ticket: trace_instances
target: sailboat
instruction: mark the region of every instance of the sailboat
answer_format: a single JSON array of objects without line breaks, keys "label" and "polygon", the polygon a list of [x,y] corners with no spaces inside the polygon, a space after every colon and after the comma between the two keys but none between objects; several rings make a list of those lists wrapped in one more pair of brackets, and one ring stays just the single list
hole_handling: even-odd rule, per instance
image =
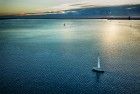
[{"label": "sailboat", "polygon": [[102,72],[103,73],[104,72],[101,67],[100,64],[100,57],[98,55],[98,59],[97,62],[98,60],[97,67],[93,67],[92,71],[98,72]]}]

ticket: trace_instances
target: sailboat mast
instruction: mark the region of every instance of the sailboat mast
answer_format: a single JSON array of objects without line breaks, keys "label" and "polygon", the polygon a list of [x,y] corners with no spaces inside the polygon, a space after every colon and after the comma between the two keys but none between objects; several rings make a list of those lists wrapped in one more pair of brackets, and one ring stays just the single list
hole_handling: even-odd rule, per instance
[{"label": "sailboat mast", "polygon": [[100,58],[98,56],[98,66],[96,67],[100,68]]}]

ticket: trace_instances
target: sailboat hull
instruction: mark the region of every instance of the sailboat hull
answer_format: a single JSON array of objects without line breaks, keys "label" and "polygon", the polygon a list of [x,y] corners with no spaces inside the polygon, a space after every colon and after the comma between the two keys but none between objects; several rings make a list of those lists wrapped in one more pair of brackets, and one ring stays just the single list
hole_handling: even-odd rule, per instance
[{"label": "sailboat hull", "polygon": [[102,72],[103,73],[104,72],[101,68],[93,67],[92,71],[98,72]]}]

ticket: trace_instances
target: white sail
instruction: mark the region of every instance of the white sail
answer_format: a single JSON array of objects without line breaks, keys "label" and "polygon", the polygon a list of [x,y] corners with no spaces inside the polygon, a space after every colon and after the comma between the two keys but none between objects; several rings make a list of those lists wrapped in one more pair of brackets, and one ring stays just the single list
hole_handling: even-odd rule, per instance
[{"label": "white sail", "polygon": [[96,72],[100,72],[103,73],[105,71],[103,70],[102,69],[100,65],[100,59],[98,55],[97,67],[93,67],[93,69],[92,70]]},{"label": "white sail", "polygon": [[97,67],[100,68],[100,58],[98,56],[98,63]]}]

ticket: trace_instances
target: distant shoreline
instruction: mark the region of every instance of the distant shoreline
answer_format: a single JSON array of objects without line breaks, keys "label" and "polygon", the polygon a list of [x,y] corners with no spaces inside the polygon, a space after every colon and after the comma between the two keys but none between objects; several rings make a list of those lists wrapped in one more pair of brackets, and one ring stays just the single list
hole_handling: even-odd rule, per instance
[{"label": "distant shoreline", "polygon": [[110,18],[106,18],[109,20],[140,20],[140,17],[108,17]]},{"label": "distant shoreline", "polygon": [[37,17],[23,16],[14,16],[10,17],[0,17],[0,20],[13,19],[101,19],[114,20],[140,20],[140,17],[86,17],[88,18],[84,17],[78,17],[80,18],[77,17],[73,18],[75,17],[71,17],[61,18],[62,17],[58,18],[49,18],[45,17],[47,18],[43,17]]}]

